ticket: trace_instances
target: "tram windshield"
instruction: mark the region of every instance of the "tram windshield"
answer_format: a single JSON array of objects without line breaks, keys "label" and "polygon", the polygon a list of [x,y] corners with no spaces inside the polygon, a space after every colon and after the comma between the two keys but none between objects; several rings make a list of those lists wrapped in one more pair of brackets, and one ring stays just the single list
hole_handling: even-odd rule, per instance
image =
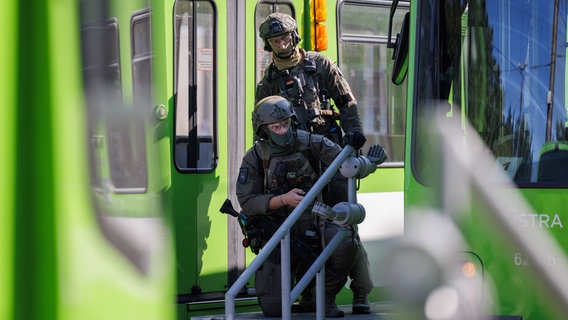
[{"label": "tram windshield", "polygon": [[416,52],[413,132],[413,148],[416,152],[411,160],[414,174],[426,184],[429,179],[428,158],[419,146],[425,143],[423,132],[428,116],[441,110],[445,117],[458,117],[469,122],[515,183],[520,186],[568,186],[567,91],[567,0],[421,0],[418,5]]}]

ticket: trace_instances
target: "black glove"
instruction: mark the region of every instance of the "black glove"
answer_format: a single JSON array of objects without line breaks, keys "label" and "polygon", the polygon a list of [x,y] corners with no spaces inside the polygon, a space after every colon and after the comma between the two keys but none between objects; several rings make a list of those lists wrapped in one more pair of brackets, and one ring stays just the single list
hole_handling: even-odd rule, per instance
[{"label": "black glove", "polygon": [[351,145],[354,149],[358,150],[359,149],[363,146],[366,141],[366,139],[362,133],[355,131],[350,131],[343,137],[343,141],[345,145]]},{"label": "black glove", "polygon": [[387,158],[386,151],[381,145],[377,144],[370,147],[367,156],[368,159],[376,165],[378,165],[384,162]]}]

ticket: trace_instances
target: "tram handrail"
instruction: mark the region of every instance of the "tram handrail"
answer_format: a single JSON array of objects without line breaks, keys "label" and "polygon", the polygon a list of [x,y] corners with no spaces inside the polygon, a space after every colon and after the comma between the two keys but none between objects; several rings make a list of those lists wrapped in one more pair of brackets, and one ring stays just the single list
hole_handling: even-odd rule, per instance
[{"label": "tram handrail", "polygon": [[337,233],[312,265],[292,291],[290,284],[291,277],[290,272],[290,232],[291,228],[317,196],[335,174],[343,163],[355,150],[352,146],[346,145],[329,167],[324,172],[314,185],[307,193],[299,204],[292,212],[258,254],[225,294],[225,319],[234,320],[235,314],[235,297],[264,262],[280,242],[281,246],[281,255],[282,311],[282,319],[291,319],[291,306],[293,302],[307,285],[313,276],[316,275],[316,319],[324,319],[324,306],[325,302],[324,295],[325,270],[324,263],[339,244],[341,239],[349,234],[350,230]]}]

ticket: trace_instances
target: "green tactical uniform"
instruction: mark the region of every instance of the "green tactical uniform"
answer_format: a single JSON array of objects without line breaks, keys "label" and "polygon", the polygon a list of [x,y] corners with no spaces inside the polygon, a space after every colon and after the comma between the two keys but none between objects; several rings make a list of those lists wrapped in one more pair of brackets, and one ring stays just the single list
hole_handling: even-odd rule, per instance
[{"label": "green tactical uniform", "polygon": [[[349,85],[339,68],[331,59],[316,52],[303,50],[294,46],[300,41],[296,28],[295,22],[290,16],[279,13],[268,15],[265,21],[260,27],[259,33],[265,42],[265,50],[272,51],[274,61],[264,71],[263,77],[257,85],[255,97],[256,103],[267,96],[278,95],[291,101],[298,119],[298,126],[305,130],[323,135],[336,143],[341,144],[343,134],[349,132],[358,132],[364,135],[357,109],[357,102],[352,93]],[[370,272],[370,267],[367,254],[364,248],[360,243],[357,262],[350,274],[351,282],[350,287],[353,292],[353,313],[370,313],[367,297],[374,286]],[[340,202],[347,201],[347,179],[338,172],[323,192],[323,202],[330,206],[334,205]],[[294,40],[288,54],[288,58],[276,53],[271,47],[268,41],[271,37],[281,36],[290,31]],[[297,64],[283,63],[287,60],[298,60]],[[357,235],[357,241],[361,241]]]},{"label": "green tactical uniform", "polygon": [[[257,126],[256,134],[261,138],[247,152],[243,158],[236,186],[236,195],[242,210],[249,216],[262,216],[280,224],[295,209],[284,202],[283,196],[300,188],[305,195],[321,175],[320,164],[330,165],[341,151],[341,146],[322,136],[297,129],[295,123],[296,116],[289,101],[279,96],[270,96],[258,102],[253,113],[253,121]],[[303,243],[309,243],[317,255],[324,245],[330,241],[337,232],[341,231],[341,227],[335,223],[316,218],[309,208],[291,228],[291,253],[294,257],[292,267],[295,275],[302,275],[313,261],[300,257],[306,253],[304,248],[296,248],[292,243],[292,238],[303,239]],[[342,240],[339,246],[329,258],[326,265],[325,290],[326,317],[343,317],[343,313],[335,304],[335,297],[344,285],[357,257],[359,242],[348,236]],[[268,316],[281,316],[280,277],[279,255],[272,254],[269,259],[264,262],[255,275],[255,287],[259,304],[264,314]],[[280,199],[277,205],[271,203],[273,198]],[[318,241],[311,241],[315,237]],[[276,125],[278,130],[271,126]]]},{"label": "green tactical uniform", "polygon": [[[267,141],[263,140],[258,141],[245,155],[241,166],[236,188],[237,197],[243,211],[252,216],[257,215],[266,215],[270,218],[281,223],[294,209],[290,207],[283,207],[273,211],[268,211],[268,203],[271,198],[287,192],[294,188],[299,188],[307,192],[319,178],[318,170],[310,159],[315,159],[329,165],[341,151],[341,147],[320,135],[314,135],[298,129],[296,146],[288,154],[264,156],[269,153]],[[327,270],[325,287],[327,304],[334,304],[335,297],[344,285],[356,258],[358,243],[347,237],[329,259],[326,265]],[[279,316],[281,312],[279,274],[279,255],[273,255],[259,270],[256,275],[255,286],[260,305],[266,315],[273,316]],[[312,212],[307,210],[291,230],[291,235],[303,239],[305,243],[313,243],[306,234],[320,230],[323,225],[325,242],[330,241],[335,233],[340,232],[340,227],[330,222],[318,222]],[[293,260],[293,271],[301,269],[307,270],[308,266],[296,256]],[[296,253],[292,246],[292,256]]]},{"label": "green tactical uniform", "polygon": [[[300,62],[289,69],[279,70],[273,62],[265,71],[262,79],[257,85],[255,98],[257,102],[267,96],[278,95],[286,98],[292,103],[302,129],[323,135],[337,143],[341,143],[342,132],[356,131],[363,133],[357,109],[357,103],[353,96],[349,85],[337,65],[325,56],[315,52],[298,49],[301,56]],[[338,127],[337,120],[339,120],[342,130]],[[335,103],[335,108],[331,103],[331,98]]]},{"label": "green tactical uniform", "polygon": [[[294,188],[300,188],[307,192],[319,177],[318,170],[310,159],[315,159],[329,165],[341,151],[341,147],[320,135],[314,135],[302,130],[297,130],[296,137],[296,146],[290,152],[280,155],[271,154],[266,140],[259,140],[248,150],[243,159],[237,184],[237,196],[243,210],[248,215],[274,214],[268,211],[268,203],[270,198],[284,193]],[[279,173],[278,163],[286,163],[285,172]],[[292,210],[287,210],[282,215],[287,216]],[[312,212],[306,213],[311,216]]]}]

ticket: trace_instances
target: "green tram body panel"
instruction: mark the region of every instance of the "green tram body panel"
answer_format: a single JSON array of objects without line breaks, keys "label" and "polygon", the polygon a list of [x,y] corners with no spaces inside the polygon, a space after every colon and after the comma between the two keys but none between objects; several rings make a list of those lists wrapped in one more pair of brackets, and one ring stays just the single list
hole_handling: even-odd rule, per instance
[{"label": "green tram body panel", "polygon": [[[175,318],[175,308],[170,301],[175,289],[172,244],[164,231],[169,223],[166,209],[165,192],[169,187],[169,175],[163,175],[162,160],[168,162],[170,152],[157,152],[166,136],[155,135],[161,126],[154,121],[150,100],[145,110],[121,109],[120,105],[108,106],[108,110],[93,110],[84,95],[86,82],[82,75],[85,70],[81,60],[95,57],[99,52],[95,50],[89,53],[82,51],[81,37],[94,21],[117,17],[122,42],[116,44],[124,55],[120,55],[121,93],[125,105],[132,105],[132,82],[130,47],[130,18],[147,7],[146,1],[131,1],[120,7],[107,6],[109,16],[98,15],[102,2],[58,1],[33,1],[25,6],[11,1],[1,3],[2,13],[11,16],[3,26],[3,41],[7,41],[1,60],[8,66],[2,95],[10,107],[2,122],[7,143],[2,145],[3,156],[2,171],[5,178],[2,189],[6,201],[1,201],[5,217],[3,227],[11,231],[1,233],[8,238],[2,244],[3,267],[1,272],[3,297],[0,317],[7,319],[113,319]],[[127,119],[123,124],[138,128],[139,136],[120,145],[125,152],[132,150],[145,158],[145,172],[144,187],[132,189],[121,187],[124,177],[111,176],[111,167],[115,166],[113,174],[129,171],[109,153],[115,132],[105,130],[112,123],[102,113],[117,111]],[[81,16],[81,8],[93,9],[88,15]],[[99,178],[107,179],[110,184],[98,184]]]},{"label": "green tram body panel", "polygon": [[[499,100],[516,101],[509,108],[516,110],[523,99],[516,94],[520,87],[511,82],[519,70],[509,73],[507,66],[516,58],[515,53],[524,50],[528,63],[538,63],[539,53],[531,50],[536,43],[542,43],[543,60],[550,59],[550,35],[551,28],[545,27],[529,32],[519,32],[519,28],[528,27],[526,19],[532,19],[531,26],[538,25],[538,21],[553,21],[546,13],[552,12],[554,1],[538,3],[540,10],[526,9],[530,1],[522,4],[503,1],[472,2],[460,12],[457,5],[444,16],[438,4],[456,4],[461,1],[412,1],[411,6],[409,52],[408,95],[404,192],[405,222],[414,217],[408,214],[415,208],[441,208],[442,197],[436,174],[443,171],[436,166],[428,167],[424,163],[442,163],[439,152],[442,140],[426,141],[426,121],[429,111],[446,106],[442,118],[460,118],[461,122],[472,121],[476,130],[467,131],[470,127],[462,126],[462,146],[468,148],[468,135],[480,134],[495,158],[496,168],[498,163],[507,171],[507,160],[523,155],[522,134],[516,132],[517,154],[506,154],[513,146],[506,135],[508,123],[525,123],[524,133],[536,141],[530,150],[534,155],[531,175],[523,175],[523,166],[508,171],[516,186],[510,190],[499,190],[518,192],[530,206],[530,212],[520,212],[518,203],[508,203],[508,217],[520,231],[529,237],[530,231],[538,229],[552,237],[564,254],[561,258],[550,254],[547,248],[541,248],[540,261],[553,267],[559,259],[564,259],[568,244],[565,239],[565,225],[568,218],[565,162],[547,168],[556,170],[555,182],[543,181],[536,164],[552,151],[558,151],[557,159],[553,154],[550,164],[565,156],[566,145],[565,122],[562,118],[566,114],[565,107],[565,49],[558,55],[556,79],[560,84],[554,90],[561,108],[555,107],[557,126],[553,142],[542,140],[544,129],[544,121],[525,110],[526,123]],[[545,286],[544,276],[536,274],[533,267],[535,263],[524,250],[513,243],[497,225],[496,220],[489,219],[486,214],[491,209],[483,206],[479,193],[464,189],[464,203],[468,203],[456,223],[467,244],[466,250],[480,259],[484,278],[493,284],[491,315],[527,319],[559,319],[557,297],[551,297]],[[428,19],[430,13],[436,13],[448,24],[461,24],[461,55],[457,64],[459,72],[454,74],[454,85],[447,95],[435,95],[444,90],[436,87],[443,81],[432,64],[427,67],[424,59],[441,55],[440,47],[431,51],[427,39],[437,39],[431,43],[438,43],[451,37],[445,37],[424,26],[434,22]],[[524,89],[530,92],[531,99],[525,100],[528,108],[536,108],[545,105],[547,87],[537,80],[543,78],[548,82],[549,76],[534,73]],[[527,36],[529,41],[504,53],[499,51],[507,42]],[[466,180],[466,173],[453,172],[453,181]],[[500,125],[490,122],[503,116],[502,131],[494,130]],[[562,0],[560,16],[566,15],[565,4]],[[559,27],[562,39],[566,32],[564,24]],[[482,11],[484,5],[501,11]],[[518,12],[508,20],[506,12]],[[504,189],[497,183],[491,187]],[[435,151],[428,155],[427,148]],[[500,91],[490,95],[491,90]],[[471,53],[476,47],[480,51]],[[523,16],[529,12],[531,17]]]}]

